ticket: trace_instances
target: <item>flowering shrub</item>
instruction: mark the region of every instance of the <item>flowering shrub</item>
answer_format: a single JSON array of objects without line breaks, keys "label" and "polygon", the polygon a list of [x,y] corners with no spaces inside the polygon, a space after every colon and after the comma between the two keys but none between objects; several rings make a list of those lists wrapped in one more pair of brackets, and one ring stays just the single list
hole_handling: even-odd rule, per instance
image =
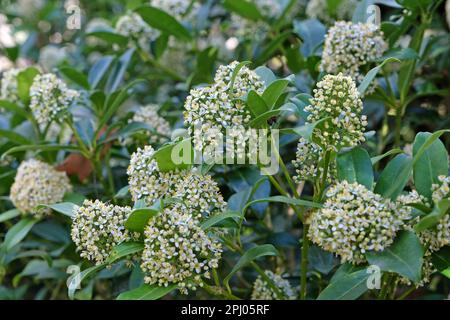
[{"label": "flowering shrub", "polygon": [[450,270],[449,85],[449,1],[377,1],[358,1],[232,0],[72,1],[60,2],[41,0],[0,3],[0,282],[0,299],[252,299],[256,300],[339,299],[448,299]]}]

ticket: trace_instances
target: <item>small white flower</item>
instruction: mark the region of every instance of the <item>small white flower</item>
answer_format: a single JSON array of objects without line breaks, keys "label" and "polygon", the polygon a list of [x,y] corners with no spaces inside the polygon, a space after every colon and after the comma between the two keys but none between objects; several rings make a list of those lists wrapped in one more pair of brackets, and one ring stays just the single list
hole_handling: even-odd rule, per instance
[{"label": "small white flower", "polygon": [[68,178],[65,172],[59,172],[49,165],[36,159],[29,159],[21,163],[19,167],[13,184],[10,191],[10,198],[14,205],[24,214],[30,214],[39,217],[50,213],[51,209],[36,209],[37,205],[45,204],[47,205],[57,203],[62,201],[65,193],[71,191],[72,187]]},{"label": "small white flower", "polygon": [[89,200],[85,200],[82,206],[75,209],[72,225],[71,236],[79,252],[81,257],[92,261],[96,264],[102,264],[109,257],[114,246],[137,237],[137,235],[132,234],[126,229],[124,225],[131,212],[131,207],[123,207],[106,204],[98,200],[93,201]]},{"label": "small white flower", "polygon": [[[251,297],[252,300],[277,300],[278,298],[276,294],[273,290],[261,276],[258,276],[254,283],[252,292]],[[275,284],[278,289],[282,292],[286,299],[291,300],[296,300],[296,290],[293,289],[288,280],[283,279],[281,275],[275,274],[272,271],[266,270],[265,273]]]},{"label": "small white flower", "polygon": [[53,120],[58,119],[59,122],[67,117],[69,107],[72,103],[79,95],[78,91],[68,89],[65,83],[53,74],[47,73],[49,74],[38,75],[34,78],[32,86],[30,88],[30,98],[31,96],[30,109],[32,110],[33,114],[37,121],[41,126],[45,126],[52,122]]},{"label": "small white flower", "polygon": [[327,193],[327,199],[322,209],[313,213],[312,219],[308,235],[313,242],[325,250],[336,254],[341,257],[342,262],[349,262],[353,264],[360,264],[366,261],[364,253],[370,251],[382,251],[392,244],[398,231],[405,227],[405,221],[410,218],[409,210],[400,210],[397,204],[374,193],[358,183],[350,183],[343,181],[331,186]]},{"label": "small white flower", "polygon": [[145,237],[145,247],[142,256],[141,268],[145,274],[144,281],[149,284],[155,284],[159,286],[167,286],[171,284],[177,284],[181,293],[187,294],[188,290],[196,290],[196,286],[201,286],[201,278],[209,278],[210,271],[218,267],[222,252],[222,244],[203,231],[197,219],[192,219],[193,214],[190,209],[180,203],[165,209],[149,221],[144,233]]}]

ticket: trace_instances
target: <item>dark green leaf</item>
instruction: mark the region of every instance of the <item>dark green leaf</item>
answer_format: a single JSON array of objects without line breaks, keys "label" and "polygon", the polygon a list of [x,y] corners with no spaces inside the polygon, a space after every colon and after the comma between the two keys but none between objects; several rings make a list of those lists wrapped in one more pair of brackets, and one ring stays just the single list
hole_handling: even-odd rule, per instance
[{"label": "dark green leaf", "polygon": [[4,242],[3,242],[2,246],[8,251],[24,239],[34,225],[39,220],[31,218],[25,218],[21,220],[10,229],[8,231],[5,236]]},{"label": "dark green leaf", "polygon": [[372,190],[374,178],[371,160],[366,150],[358,147],[337,156],[337,163],[338,177],[341,181],[345,180],[350,183],[357,182],[365,186],[370,190]]},{"label": "dark green leaf", "polygon": [[177,284],[173,284],[166,287],[159,287],[157,286],[144,284],[144,285],[132,290],[121,293],[117,298],[117,300],[155,300],[160,298],[166,295],[177,288]]},{"label": "dark green leaf", "polygon": [[128,230],[142,233],[147,225],[149,220],[160,212],[156,209],[152,208],[141,208],[139,209],[135,209],[133,210],[128,218],[125,223],[125,226]]},{"label": "dark green leaf", "polygon": [[247,19],[255,21],[262,19],[263,17],[259,11],[259,10],[255,3],[251,1],[245,0],[224,0],[223,5],[225,8],[236,13],[241,16]]},{"label": "dark green leaf", "polygon": [[423,261],[424,250],[418,237],[413,232],[407,231],[401,231],[397,236],[393,244],[387,248],[379,252],[370,252],[366,253],[367,260],[372,265],[376,265],[383,271],[390,272],[394,272],[407,278],[416,283],[420,281],[421,277]]},{"label": "dark green leaf", "polygon": [[149,26],[167,33],[174,36],[179,39],[184,41],[188,41],[192,38],[188,30],[182,25],[173,17],[164,11],[154,7],[148,6],[144,6],[138,8],[135,10]]},{"label": "dark green leaf", "polygon": [[381,195],[385,198],[389,198],[395,200],[399,194],[400,195],[408,181],[411,175],[412,165],[412,158],[404,154],[401,154],[396,156],[393,160],[391,160],[381,174],[379,178],[375,187],[375,192]]},{"label": "dark green leaf", "polygon": [[420,132],[416,136],[413,146],[413,154],[414,158],[413,171],[414,184],[419,194],[431,199],[432,189],[432,184],[439,184],[438,177],[441,175],[446,176],[448,172],[448,153],[443,143],[438,139],[434,140],[421,154],[420,157],[416,157],[417,154],[426,141],[433,135],[431,133]]}]

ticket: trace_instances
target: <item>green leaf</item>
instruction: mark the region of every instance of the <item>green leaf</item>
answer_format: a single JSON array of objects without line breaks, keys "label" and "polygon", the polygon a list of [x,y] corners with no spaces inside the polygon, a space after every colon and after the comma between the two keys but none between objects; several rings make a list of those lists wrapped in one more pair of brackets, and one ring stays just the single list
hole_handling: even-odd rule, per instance
[{"label": "green leaf", "polygon": [[123,187],[116,193],[115,198],[125,198],[129,193],[129,186],[127,185]]},{"label": "green leaf", "polygon": [[287,79],[278,79],[271,83],[265,90],[262,95],[262,97],[269,109],[273,109],[276,103],[288,85],[290,81]]},{"label": "green leaf", "polygon": [[7,155],[19,152],[32,151],[37,151],[41,152],[46,151],[58,151],[62,150],[69,151],[79,151],[79,147],[74,145],[68,145],[46,144],[38,145],[40,144],[35,144],[33,145],[26,145],[14,147],[10,149],[8,149],[4,154],[3,152],[2,158],[3,158]]},{"label": "green leaf", "polygon": [[116,91],[123,80],[125,72],[128,67],[133,56],[135,49],[130,47],[123,55],[121,55],[111,72],[108,79],[106,86],[106,92],[109,93]]},{"label": "green leaf", "polygon": [[132,255],[141,251],[144,249],[144,243],[138,242],[124,242],[120,244],[115,246],[112,250],[107,260],[106,259],[106,264],[112,264],[120,259],[121,259],[127,256]]},{"label": "green leaf", "polygon": [[89,82],[87,76],[83,73],[74,68],[66,66],[59,68],[60,72],[67,78],[77,84],[81,87],[87,90],[91,89],[90,88]]},{"label": "green leaf", "polygon": [[25,238],[34,225],[34,224],[38,222],[38,219],[29,218],[25,218],[21,220],[10,229],[8,231],[5,236],[4,242],[3,242],[2,246],[8,251],[16,245]]},{"label": "green leaf", "polygon": [[324,40],[325,35],[326,31],[326,27],[320,22],[316,19],[308,19],[300,21],[296,20],[293,21],[294,32],[298,34],[303,41],[301,47],[301,52],[304,57],[309,57],[315,55],[316,51]]},{"label": "green leaf", "polygon": [[448,172],[448,154],[445,146],[438,138],[431,143],[427,143],[427,148],[422,151],[420,157],[416,156],[422,146],[432,135],[431,133],[421,132],[416,135],[416,136],[413,146],[413,172],[414,184],[419,194],[431,199],[432,189],[432,184],[439,184],[438,176],[442,175],[446,176]]},{"label": "green leaf", "polygon": [[114,60],[114,57],[110,56],[105,56],[96,61],[89,71],[88,74],[88,81],[90,85],[92,88],[96,88],[109,68],[111,64]]},{"label": "green leaf", "polygon": [[96,273],[100,270],[106,267],[106,264],[101,264],[89,268],[82,271],[78,274],[75,273],[74,275],[69,277],[68,280],[68,294],[69,298],[73,300],[75,292],[83,280],[87,279],[91,276]]},{"label": "green leaf", "polygon": [[273,81],[277,80],[277,78],[271,69],[268,68],[264,66],[258,66],[254,71],[260,78],[264,83],[267,88]]},{"label": "green leaf", "polygon": [[117,44],[122,47],[128,44],[128,37],[122,35],[114,32],[106,31],[96,31],[86,34],[86,36],[90,36],[98,38],[107,42],[110,44]]},{"label": "green leaf", "polygon": [[263,17],[255,3],[247,0],[224,0],[223,4],[224,8],[234,12],[243,17],[250,20],[255,21],[262,19],[263,19]]},{"label": "green leaf", "polygon": [[437,270],[441,272],[447,270],[450,266],[450,246],[445,246],[438,251],[431,254],[431,257],[433,265]]},{"label": "green leaf", "polygon": [[278,256],[279,254],[277,250],[274,246],[269,244],[263,245],[258,245],[249,249],[249,250],[245,252],[239,260],[234,266],[230,273],[224,278],[223,282],[227,288],[229,287],[228,283],[232,276],[238,271],[254,261],[255,260],[261,257],[268,256]]},{"label": "green leaf", "polygon": [[309,201],[305,200],[291,198],[284,196],[273,196],[271,197],[258,199],[248,202],[244,207],[242,211],[242,216],[244,216],[247,209],[252,205],[256,203],[269,202],[285,203],[294,206],[302,206],[316,208],[321,208],[322,204]]},{"label": "green leaf", "polygon": [[261,114],[249,122],[248,126],[252,128],[262,128],[268,125],[268,120],[281,114],[295,113],[297,111],[297,107],[292,103],[287,103],[277,109],[268,111]]},{"label": "green leaf", "polygon": [[416,51],[410,48],[395,48],[397,49],[390,50],[383,55],[384,56],[379,59],[379,61],[382,61],[388,58],[395,58],[402,61],[416,59],[419,57]]},{"label": "green leaf", "polygon": [[21,213],[20,212],[18,209],[13,209],[9,210],[0,214],[0,223],[1,223],[8,220],[12,219],[18,216],[20,216]]},{"label": "green leaf", "polygon": [[177,288],[177,284],[173,284],[166,287],[160,287],[152,285],[145,284],[132,290],[121,293],[117,298],[117,300],[155,300],[160,298],[166,295]]},{"label": "green leaf", "polygon": [[[130,92],[135,85],[145,81],[141,79],[137,79],[129,83],[122,89],[111,95],[107,102],[108,107],[105,113],[102,117],[98,125],[97,134],[104,126],[116,113],[119,108],[126,100],[129,96],[131,92]],[[93,135],[96,136],[98,135]]]},{"label": "green leaf", "polygon": [[403,153],[403,150],[396,148],[397,149],[392,149],[389,151],[381,155],[377,156],[371,158],[371,162],[373,166],[374,165],[386,157],[396,154]]},{"label": "green leaf", "polygon": [[232,218],[236,218],[241,219],[242,217],[241,213],[236,211],[226,211],[228,212],[223,212],[219,214],[216,214],[211,216],[203,222],[201,224],[201,228],[205,230],[219,224],[224,220]]},{"label": "green leaf", "polygon": [[21,100],[27,105],[30,100],[29,91],[31,86],[32,86],[35,76],[39,75],[39,70],[33,67],[29,67],[22,71],[17,75],[17,85],[18,95]]},{"label": "green leaf", "polygon": [[450,199],[444,199],[434,204],[433,210],[428,214],[421,218],[421,220],[414,226],[414,230],[417,232],[421,232],[438,224],[445,214],[448,214],[450,207]]},{"label": "green leaf", "polygon": [[358,87],[358,92],[359,92],[362,97],[370,84],[372,82],[384,65],[390,62],[400,62],[400,60],[396,58],[392,57],[388,57],[390,58],[385,59],[382,63],[370,70],[366,75],[363,80]]},{"label": "green leaf", "polygon": [[416,234],[410,231],[401,231],[397,236],[393,244],[382,251],[378,252],[370,252],[366,253],[367,260],[372,265],[376,265],[383,271],[390,272],[394,272],[407,278],[416,283],[417,283],[421,280],[421,276],[423,261],[424,250],[419,239]]},{"label": "green leaf", "polygon": [[338,177],[340,181],[346,180],[350,183],[357,182],[365,186],[370,190],[372,190],[374,178],[371,160],[366,150],[358,147],[346,152],[338,155],[337,160],[337,165]]},{"label": "green leaf", "polygon": [[188,30],[182,25],[173,17],[164,11],[154,7],[148,6],[144,6],[138,8],[135,10],[149,26],[174,36],[179,39],[185,41],[190,41],[192,38]]},{"label": "green leaf", "polygon": [[413,159],[405,154],[401,154],[396,156],[393,160],[391,160],[381,174],[375,187],[375,192],[381,195],[385,198],[389,198],[395,200],[399,194],[400,195],[408,181],[411,174]]},{"label": "green leaf", "polygon": [[158,165],[158,169],[162,172],[167,172],[179,169],[181,170],[189,168],[193,163],[194,157],[194,151],[191,143],[191,139],[189,138],[178,142],[172,143],[167,144],[159,149],[154,153],[153,158],[157,161]]},{"label": "green leaf", "polygon": [[59,203],[48,205],[43,204],[38,206],[37,205],[37,209],[44,208],[50,208],[55,211],[63,214],[71,218],[73,218],[74,212],[78,206],[76,204],[69,202],[61,202],[63,203]]},{"label": "green leaf", "polygon": [[5,138],[12,142],[22,145],[26,145],[31,144],[31,141],[25,137],[15,132],[10,130],[6,130],[0,129],[0,138],[4,137]]},{"label": "green leaf", "polygon": [[371,274],[370,274],[365,267],[364,269],[353,272],[346,273],[342,273],[323,290],[318,297],[317,300],[355,300],[363,294],[368,290],[367,281]]},{"label": "green leaf", "polygon": [[247,105],[253,117],[254,118],[255,118],[268,111],[269,109],[268,105],[266,103],[262,97],[254,90],[250,90],[247,97]]},{"label": "green leaf", "polygon": [[26,111],[26,110],[19,106],[15,104],[5,100],[0,100],[0,108],[1,108],[16,114],[22,117],[31,121],[33,120],[33,118],[32,114]]},{"label": "green leaf", "polygon": [[319,120],[313,123],[308,123],[302,126],[291,128],[281,129],[280,131],[281,133],[290,134],[294,134],[300,136],[304,138],[310,142],[315,142],[313,136],[314,129],[319,125],[331,118],[327,117]]},{"label": "green leaf", "polygon": [[133,210],[128,218],[125,223],[125,226],[128,230],[143,233],[146,226],[147,226],[148,222],[152,217],[156,216],[159,212],[160,211],[154,208],[138,208],[140,209],[135,209]]}]

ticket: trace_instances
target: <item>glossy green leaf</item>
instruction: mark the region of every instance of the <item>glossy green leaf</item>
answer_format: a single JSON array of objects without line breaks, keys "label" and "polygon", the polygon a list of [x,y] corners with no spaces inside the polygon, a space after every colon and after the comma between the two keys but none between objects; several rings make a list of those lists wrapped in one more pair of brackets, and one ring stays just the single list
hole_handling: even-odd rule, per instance
[{"label": "glossy green leaf", "polygon": [[254,2],[247,0],[224,0],[223,5],[225,8],[236,13],[241,16],[247,19],[255,21],[262,19],[263,17],[260,12],[258,8]]},{"label": "glossy green leaf", "polygon": [[223,283],[228,287],[229,281],[234,274],[238,271],[254,261],[255,260],[261,257],[268,256],[278,256],[278,252],[274,246],[269,244],[263,245],[258,245],[249,249],[249,250],[245,252],[239,260],[234,266],[230,273],[224,278]]},{"label": "glossy green leaf", "polygon": [[265,90],[262,95],[262,97],[269,109],[273,109],[276,103],[288,85],[290,81],[291,80],[285,79],[278,79],[271,83]]},{"label": "glossy green leaf", "polygon": [[125,46],[128,42],[128,37],[122,35],[114,32],[108,31],[97,31],[86,34],[86,36],[90,36],[98,38],[107,42],[110,44],[116,44],[120,46]]},{"label": "glossy green leaf", "polygon": [[385,59],[382,63],[370,70],[366,75],[363,80],[358,87],[358,92],[359,92],[362,97],[371,83],[375,78],[384,65],[390,62],[400,62],[400,60],[396,58],[392,57],[388,57],[390,58]]},{"label": "glossy green leaf", "polygon": [[438,251],[431,254],[431,257],[433,265],[438,271],[442,272],[449,269],[450,267],[450,246],[445,246]]},{"label": "glossy green leaf", "polygon": [[420,232],[432,227],[439,223],[439,222],[445,214],[448,214],[450,210],[450,199],[444,199],[435,204],[431,212],[420,219],[420,220],[414,227],[414,228],[416,232]]},{"label": "glossy green leaf", "polygon": [[268,124],[268,120],[274,117],[280,116],[286,114],[294,113],[297,111],[297,107],[292,103],[287,103],[280,107],[280,108],[264,112],[264,113],[251,120],[248,125],[252,128],[263,128],[267,126]]},{"label": "glossy green leaf", "polygon": [[247,105],[253,117],[254,118],[255,118],[268,111],[269,111],[269,107],[268,106],[264,100],[256,91],[252,90],[248,92],[247,101]]},{"label": "glossy green leaf", "polygon": [[385,198],[389,198],[395,200],[397,196],[401,194],[411,175],[413,159],[405,154],[400,154],[390,161],[386,167],[382,172],[376,184],[375,188],[375,192],[381,195]]},{"label": "glossy green leaf", "polygon": [[403,153],[403,150],[396,148],[394,149],[392,149],[385,153],[381,155],[377,156],[371,158],[371,162],[373,166],[374,165],[383,159],[391,155],[400,154],[398,153]]},{"label": "glossy green leaf", "polygon": [[21,215],[20,211],[17,209],[12,209],[10,210],[9,210],[0,214],[0,223],[10,220],[16,217]]},{"label": "glossy green leaf", "polygon": [[232,218],[236,218],[241,219],[242,217],[241,213],[236,211],[228,211],[213,215],[212,215],[203,222],[201,224],[201,228],[205,230],[219,224],[223,221]]},{"label": "glossy green leaf", "polygon": [[90,88],[89,82],[87,76],[83,73],[74,68],[65,66],[66,67],[61,67],[59,70],[64,76],[86,90],[89,90]]},{"label": "glossy green leaf", "polygon": [[174,36],[179,39],[184,41],[188,41],[192,38],[188,30],[182,25],[173,17],[164,11],[154,7],[148,6],[144,6],[138,8],[135,10],[149,26]]},{"label": "glossy green leaf", "polygon": [[140,209],[135,209],[133,210],[128,218],[125,223],[125,226],[128,230],[142,233],[147,225],[149,220],[153,217],[157,215],[159,212],[159,210],[152,208],[138,208]]},{"label": "glossy green leaf", "polygon": [[166,287],[160,287],[153,285],[149,285],[145,284],[132,290],[121,293],[117,298],[117,300],[155,300],[160,298],[166,295],[177,288],[177,284],[170,285]]},{"label": "glossy green leaf", "polygon": [[337,167],[338,177],[340,181],[346,180],[350,183],[357,182],[365,186],[370,190],[372,190],[374,178],[371,160],[368,153],[365,149],[357,147],[347,152],[337,155]]},{"label": "glossy green leaf", "polygon": [[302,206],[314,208],[321,208],[323,204],[313,202],[311,201],[304,200],[291,198],[284,196],[272,196],[272,197],[257,199],[249,202],[244,206],[242,211],[244,216],[247,209],[252,205],[258,203],[266,202],[270,202],[283,203],[295,206]]},{"label": "glossy green leaf", "polygon": [[29,90],[33,83],[35,77],[39,74],[39,70],[33,67],[29,67],[22,71],[17,75],[17,85],[18,95],[21,100],[26,104],[30,101]]},{"label": "glossy green leaf", "polygon": [[142,251],[144,248],[144,243],[138,242],[124,242],[120,244],[115,246],[112,250],[107,260],[106,261],[107,264],[112,264],[120,259],[121,259],[130,255],[132,255]]},{"label": "glossy green leaf", "polygon": [[162,172],[166,172],[171,171],[178,169],[182,170],[188,168],[193,164],[194,156],[194,150],[191,143],[191,139],[185,139],[178,142],[168,144],[164,146],[159,149],[154,153],[153,158],[157,161],[158,165],[158,169]]},{"label": "glossy green leaf", "polygon": [[424,250],[419,239],[415,233],[408,231],[401,231],[397,236],[393,244],[379,252],[368,252],[366,255],[369,264],[378,266],[383,271],[390,272],[394,272],[407,278],[416,283],[420,281],[421,277],[423,261]]},{"label": "glossy green leaf", "polygon": [[414,184],[418,192],[429,199],[431,199],[432,189],[432,184],[439,184],[438,177],[441,175],[446,176],[448,172],[448,154],[446,148],[442,142],[438,139],[435,140],[422,152],[420,156],[416,156],[424,143],[430,139],[432,135],[431,133],[421,132],[416,135],[416,136],[413,146],[413,154],[414,158],[413,171]]},{"label": "glossy green leaf", "polygon": [[365,267],[364,269],[352,272],[347,273],[343,272],[322,291],[316,300],[354,300],[358,298],[368,290],[367,281],[371,274],[370,274]]},{"label": "glossy green leaf", "polygon": [[24,239],[32,228],[38,221],[37,219],[29,218],[25,218],[21,220],[8,230],[8,232],[6,233],[4,241],[2,245],[6,251],[8,251]]},{"label": "glossy green leaf", "polygon": [[18,133],[15,132],[10,130],[6,130],[0,129],[0,138],[5,138],[9,140],[11,142],[22,145],[26,145],[31,144],[31,141],[27,138]]},{"label": "glossy green leaf", "polygon": [[59,203],[48,205],[40,205],[37,207],[38,209],[43,208],[50,208],[55,211],[63,214],[67,216],[72,218],[74,214],[74,212],[78,206],[76,204],[69,202],[61,202],[63,203]]}]

